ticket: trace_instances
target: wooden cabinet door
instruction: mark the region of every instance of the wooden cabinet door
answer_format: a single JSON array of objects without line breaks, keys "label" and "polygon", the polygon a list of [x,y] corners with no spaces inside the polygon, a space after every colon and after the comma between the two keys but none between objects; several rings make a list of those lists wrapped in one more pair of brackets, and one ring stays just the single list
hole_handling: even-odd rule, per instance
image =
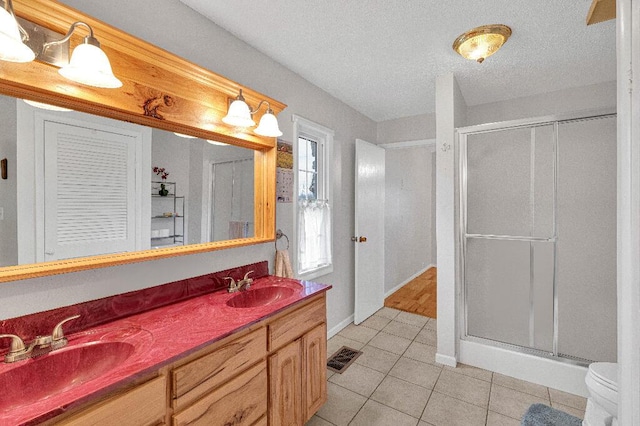
[{"label": "wooden cabinet door", "polygon": [[308,421],[320,408],[327,401],[326,368],[326,324],[323,324],[313,329],[303,336],[302,340],[303,356],[303,400],[304,422]]},{"label": "wooden cabinet door", "polygon": [[269,393],[269,424],[272,426],[299,426],[304,425],[302,409],[302,355],[301,340],[299,339],[285,346],[269,357],[270,392]]}]

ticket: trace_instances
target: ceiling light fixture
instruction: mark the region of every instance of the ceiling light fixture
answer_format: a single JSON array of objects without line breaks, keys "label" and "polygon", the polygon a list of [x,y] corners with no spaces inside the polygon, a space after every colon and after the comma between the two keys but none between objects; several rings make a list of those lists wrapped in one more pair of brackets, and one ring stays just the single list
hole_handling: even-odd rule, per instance
[{"label": "ceiling light fixture", "polygon": [[242,89],[240,89],[240,93],[230,105],[226,116],[222,118],[223,122],[229,125],[237,127],[251,127],[255,125],[252,115],[256,113],[265,102],[268,108],[261,118],[258,126],[253,132],[259,135],[269,137],[278,137],[284,134],[280,131],[277,120],[272,110],[268,101],[262,100],[258,105],[255,110],[251,110],[244,98],[242,94]]},{"label": "ceiling light fixture", "polygon": [[453,44],[453,49],[463,57],[481,63],[488,57],[495,53],[508,40],[512,33],[511,28],[505,25],[499,24],[481,26],[468,31],[456,38]]},{"label": "ceiling light fixture", "polygon": [[12,0],[5,0],[4,4],[4,8],[0,9],[0,60],[21,63],[30,62],[34,60],[35,54],[25,43],[29,38],[27,33],[18,22],[14,14]]}]

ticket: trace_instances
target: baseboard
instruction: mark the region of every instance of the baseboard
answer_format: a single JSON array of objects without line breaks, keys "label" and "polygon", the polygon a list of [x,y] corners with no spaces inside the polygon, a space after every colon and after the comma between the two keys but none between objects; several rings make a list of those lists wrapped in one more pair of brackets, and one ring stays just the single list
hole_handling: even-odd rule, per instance
[{"label": "baseboard", "polygon": [[390,290],[385,293],[384,297],[386,298],[414,279],[419,276],[425,272],[429,269],[437,266],[434,264],[430,264],[430,265],[414,274],[410,277]]},{"label": "baseboard", "polygon": [[327,337],[328,339],[334,336],[354,321],[354,316],[353,314],[332,328],[327,332]]},{"label": "baseboard", "polygon": [[461,340],[459,362],[512,377],[585,397],[589,396],[584,379],[588,368],[569,363],[505,349],[486,345],[476,342]]},{"label": "baseboard", "polygon": [[456,358],[448,355],[444,355],[442,354],[436,353],[435,360],[437,363],[453,367],[456,367],[457,363],[457,362]]}]

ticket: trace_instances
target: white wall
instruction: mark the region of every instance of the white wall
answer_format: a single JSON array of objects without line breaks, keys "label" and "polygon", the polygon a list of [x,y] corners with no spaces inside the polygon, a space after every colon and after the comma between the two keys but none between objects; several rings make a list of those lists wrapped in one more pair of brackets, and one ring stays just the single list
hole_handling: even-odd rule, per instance
[{"label": "white wall", "polygon": [[[163,0],[88,2],[81,0],[66,0],[65,3],[99,19],[249,87],[288,104],[288,108],[279,116],[280,127],[284,133],[283,139],[292,141],[291,113],[296,113],[335,130],[335,143],[332,159],[334,217],[341,220],[334,220],[334,272],[317,280],[334,285],[328,295],[328,325],[330,329],[353,314],[354,293],[353,282],[353,250],[350,238],[353,231],[353,172],[355,139],[376,140],[376,127],[375,123],[228,33],[177,1]],[[156,285],[256,261],[273,260],[274,248],[272,242],[261,245],[173,258],[10,283],[0,284],[1,318],[8,318]],[[286,213],[289,205],[278,205],[277,226],[286,231],[291,229],[292,216]]]},{"label": "white wall", "polygon": [[432,243],[435,239],[435,219],[432,215],[432,208],[436,199],[432,199],[434,182],[433,177],[433,170],[435,166],[435,157],[432,144],[396,149],[386,148],[385,167],[385,272],[384,291],[388,293],[436,263]]}]

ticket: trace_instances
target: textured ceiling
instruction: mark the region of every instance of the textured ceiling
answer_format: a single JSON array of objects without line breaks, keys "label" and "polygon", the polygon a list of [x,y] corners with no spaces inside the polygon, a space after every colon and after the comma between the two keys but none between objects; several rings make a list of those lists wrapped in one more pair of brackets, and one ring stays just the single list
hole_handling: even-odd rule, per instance
[{"label": "textured ceiling", "polygon": [[[585,21],[591,0],[454,0],[450,1],[414,0],[180,0],[236,36],[370,118],[377,121],[435,112],[435,77],[452,71],[456,76],[467,104],[474,105],[615,80],[615,20],[587,27]],[[513,35],[501,50],[481,64],[462,59],[451,48],[453,40],[461,33],[476,26],[501,22],[513,28]]]}]

